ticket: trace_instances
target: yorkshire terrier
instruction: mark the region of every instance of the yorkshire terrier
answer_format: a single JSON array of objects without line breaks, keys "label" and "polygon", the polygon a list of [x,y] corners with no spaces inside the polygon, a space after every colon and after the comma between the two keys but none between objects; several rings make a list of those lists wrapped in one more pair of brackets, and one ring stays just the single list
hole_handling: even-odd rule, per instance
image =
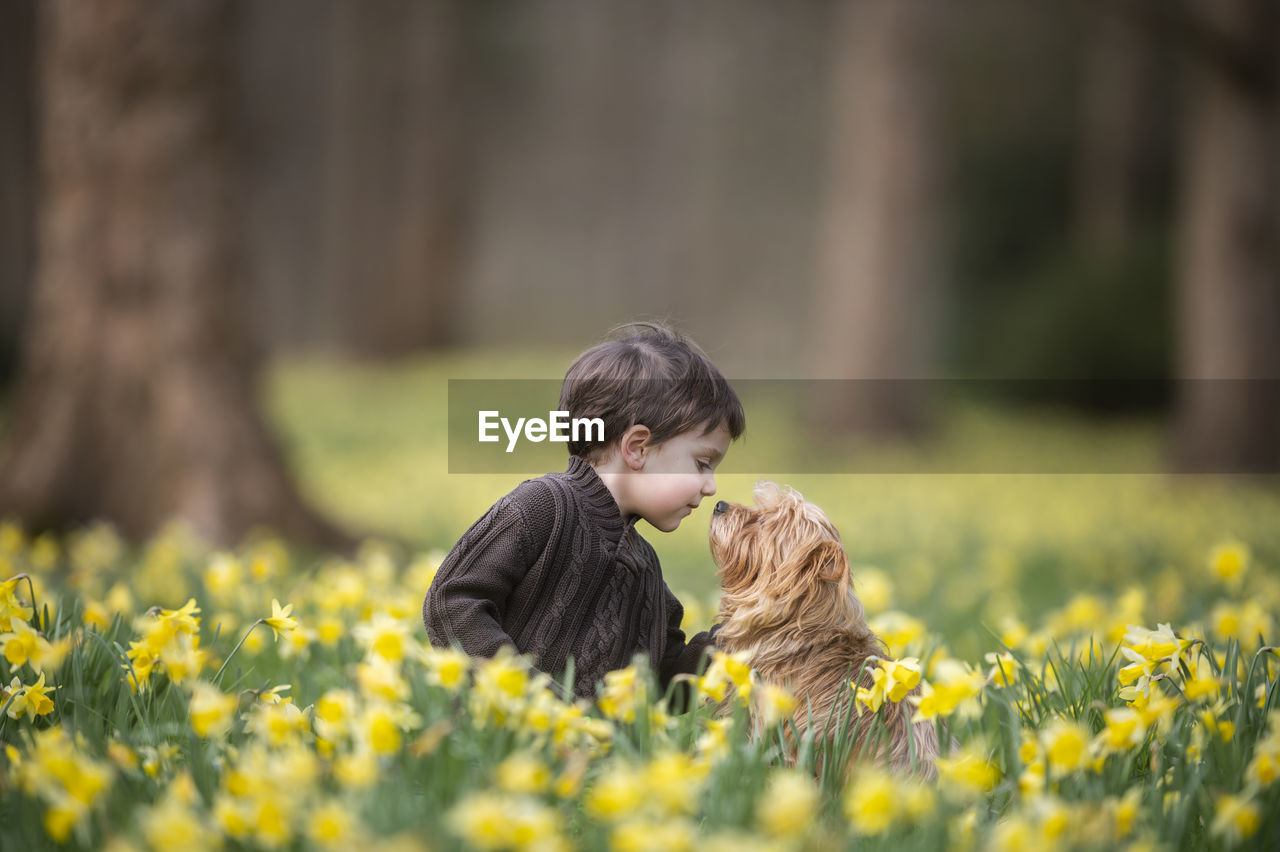
[{"label": "yorkshire terrier", "polygon": [[723,586],[715,644],[726,652],[748,651],[750,665],[764,681],[786,688],[798,699],[791,721],[800,737],[813,726],[818,747],[838,736],[853,737],[847,770],[860,759],[889,765],[896,770],[934,777],[938,745],[936,730],[930,722],[911,723],[914,703],[885,701],[876,713],[855,706],[854,682],[865,688],[873,687],[874,658],[889,659],[885,645],[866,624],[862,604],[853,591],[850,566],[838,532],[822,510],[793,489],[765,481],[755,486],[755,506],[717,502],[710,525],[710,549]]}]

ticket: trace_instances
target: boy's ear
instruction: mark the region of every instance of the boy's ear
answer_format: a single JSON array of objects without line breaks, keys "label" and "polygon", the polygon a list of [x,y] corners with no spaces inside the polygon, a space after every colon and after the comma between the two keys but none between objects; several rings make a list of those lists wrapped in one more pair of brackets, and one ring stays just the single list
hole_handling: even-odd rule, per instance
[{"label": "boy's ear", "polygon": [[641,470],[644,465],[651,435],[651,430],[642,424],[634,424],[625,431],[621,437],[619,443],[622,463],[628,468],[634,470]]}]

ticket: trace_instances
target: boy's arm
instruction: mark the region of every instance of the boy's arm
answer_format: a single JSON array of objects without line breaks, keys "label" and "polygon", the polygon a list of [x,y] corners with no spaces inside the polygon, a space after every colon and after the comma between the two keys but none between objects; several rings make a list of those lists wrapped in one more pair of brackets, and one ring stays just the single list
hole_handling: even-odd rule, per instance
[{"label": "boy's arm", "polygon": [[665,690],[677,674],[697,674],[701,665],[703,656],[713,645],[713,630],[700,632],[686,641],[681,625],[684,613],[682,604],[664,583],[664,590],[668,618],[666,647],[659,671],[660,688]]},{"label": "boy's arm", "polygon": [[504,645],[515,645],[503,626],[506,604],[513,590],[528,572],[530,547],[522,513],[511,500],[504,499],[497,503],[465,533],[440,566],[424,600],[423,616],[430,640],[436,647],[447,647],[456,641],[470,656],[491,657]]}]

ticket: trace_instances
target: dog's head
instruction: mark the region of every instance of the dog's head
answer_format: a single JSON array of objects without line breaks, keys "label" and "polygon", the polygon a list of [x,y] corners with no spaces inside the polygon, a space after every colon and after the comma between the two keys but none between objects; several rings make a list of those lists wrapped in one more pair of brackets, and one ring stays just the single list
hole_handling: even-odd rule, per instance
[{"label": "dog's head", "polygon": [[791,488],[766,481],[755,486],[755,505],[718,503],[712,518],[709,533],[711,553],[719,573],[722,587],[721,617],[727,622],[738,619],[738,626],[752,632],[789,627],[841,626],[863,622],[862,607],[852,592],[849,562],[841,544],[839,533],[822,510]]}]

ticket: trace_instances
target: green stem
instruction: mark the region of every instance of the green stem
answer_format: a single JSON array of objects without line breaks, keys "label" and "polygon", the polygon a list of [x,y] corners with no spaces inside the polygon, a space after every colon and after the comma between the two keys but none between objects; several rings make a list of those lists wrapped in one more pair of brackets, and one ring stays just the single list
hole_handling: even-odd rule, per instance
[{"label": "green stem", "polygon": [[17,580],[26,579],[28,583],[31,596],[32,615],[37,631],[44,632],[40,624],[39,612],[36,603],[36,597],[32,578],[29,574],[24,572],[13,578]]},{"label": "green stem", "polygon": [[251,632],[259,625],[265,623],[264,619],[260,618],[251,625],[224,661],[222,665],[214,676],[213,681],[216,685],[221,686],[221,677],[227,665],[246,640]]}]

